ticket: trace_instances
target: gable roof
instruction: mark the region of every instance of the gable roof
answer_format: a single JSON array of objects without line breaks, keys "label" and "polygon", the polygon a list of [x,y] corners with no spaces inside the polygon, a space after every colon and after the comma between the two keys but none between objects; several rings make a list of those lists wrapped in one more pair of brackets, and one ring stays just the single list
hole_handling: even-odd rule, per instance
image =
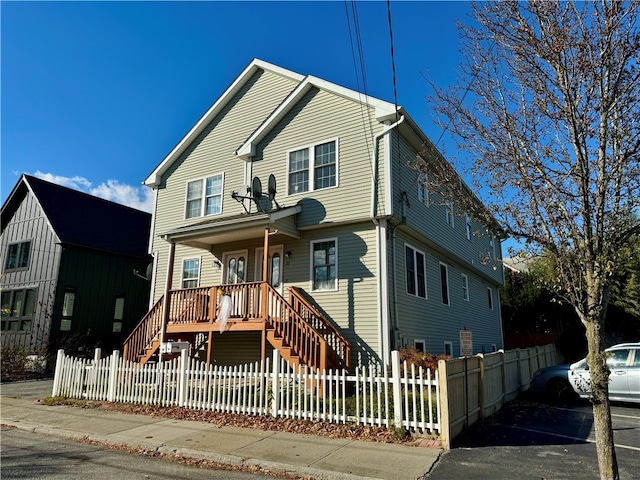
[{"label": "gable roof", "polygon": [[3,232],[25,196],[30,192],[36,197],[53,230],[63,244],[79,246],[131,256],[144,257],[148,256],[148,245],[151,222],[151,214],[49,182],[24,174],[12,191],[2,208],[1,218]]},{"label": "gable roof", "polygon": [[253,146],[268,133],[268,132],[296,103],[310,88],[315,87],[361,103],[365,103],[376,109],[376,116],[380,121],[395,118],[396,110],[393,104],[312,76],[304,76],[297,73],[258,59],[253,59],[252,61],[202,117],[153,171],[143,183],[153,188],[161,183],[161,177],[233,97],[259,69],[290,78],[299,83],[294,89],[274,111],[236,152],[239,157],[246,157],[251,155]]}]

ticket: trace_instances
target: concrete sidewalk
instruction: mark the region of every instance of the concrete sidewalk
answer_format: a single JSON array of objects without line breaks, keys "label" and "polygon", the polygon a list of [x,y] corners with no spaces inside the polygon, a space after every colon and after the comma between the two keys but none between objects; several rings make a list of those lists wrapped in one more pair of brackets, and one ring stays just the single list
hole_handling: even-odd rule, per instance
[{"label": "concrete sidewalk", "polygon": [[125,414],[94,409],[83,409],[66,406],[44,406],[36,400],[51,395],[52,380],[3,384],[0,387],[1,423],[23,429],[74,439],[87,439],[107,444],[124,445],[230,465],[250,467],[257,466],[275,472],[286,473],[317,479],[378,479],[393,480],[416,479],[429,471],[441,453],[440,449],[385,444],[235,427],[219,427],[203,422],[157,418],[144,415]]}]

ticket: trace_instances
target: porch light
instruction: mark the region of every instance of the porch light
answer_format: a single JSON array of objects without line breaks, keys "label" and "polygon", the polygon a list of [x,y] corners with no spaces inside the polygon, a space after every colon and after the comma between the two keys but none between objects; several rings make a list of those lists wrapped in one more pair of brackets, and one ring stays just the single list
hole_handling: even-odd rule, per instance
[{"label": "porch light", "polygon": [[292,252],[290,251],[286,251],[285,254],[285,258],[286,260],[290,260],[291,256],[292,256]]}]

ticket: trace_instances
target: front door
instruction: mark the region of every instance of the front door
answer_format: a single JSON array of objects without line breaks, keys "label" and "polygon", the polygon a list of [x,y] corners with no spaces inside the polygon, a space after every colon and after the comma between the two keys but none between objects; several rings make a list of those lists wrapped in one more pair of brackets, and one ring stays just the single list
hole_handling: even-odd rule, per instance
[{"label": "front door", "polygon": [[246,250],[240,250],[242,251],[226,252],[223,255],[223,276],[222,283],[227,284],[234,284],[246,282],[248,251]]},{"label": "front door", "polygon": [[[269,253],[268,266],[269,270],[268,275],[268,280],[271,286],[281,294],[283,291],[283,284],[282,280],[283,276],[283,245],[275,245],[269,247]],[[254,280],[258,282],[263,280],[263,256],[264,248],[259,246],[256,250],[255,260],[256,258],[255,272],[255,276]]]}]

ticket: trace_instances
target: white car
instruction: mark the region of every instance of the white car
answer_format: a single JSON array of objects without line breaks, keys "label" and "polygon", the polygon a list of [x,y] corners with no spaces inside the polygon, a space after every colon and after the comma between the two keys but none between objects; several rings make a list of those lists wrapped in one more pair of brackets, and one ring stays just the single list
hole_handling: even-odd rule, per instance
[{"label": "white car", "polygon": [[[605,349],[608,353],[607,362],[610,370],[609,391],[609,400],[640,403],[640,343],[624,343]],[[586,360],[584,359],[571,365],[568,372],[568,379],[574,391],[582,398],[588,398],[591,390],[589,371]]]}]

